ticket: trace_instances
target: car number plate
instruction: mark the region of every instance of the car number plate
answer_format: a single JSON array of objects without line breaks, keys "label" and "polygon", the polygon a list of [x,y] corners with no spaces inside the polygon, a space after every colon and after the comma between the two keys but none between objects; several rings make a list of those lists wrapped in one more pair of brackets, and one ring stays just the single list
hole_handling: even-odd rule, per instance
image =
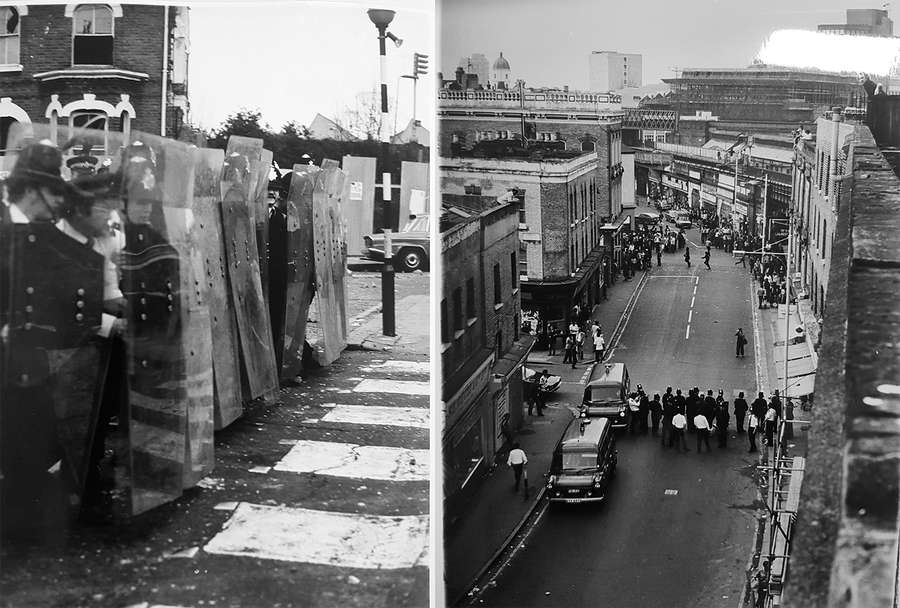
[{"label": "car number plate", "polygon": [[578,489],[569,489],[568,492],[570,494],[577,494],[581,491]]}]

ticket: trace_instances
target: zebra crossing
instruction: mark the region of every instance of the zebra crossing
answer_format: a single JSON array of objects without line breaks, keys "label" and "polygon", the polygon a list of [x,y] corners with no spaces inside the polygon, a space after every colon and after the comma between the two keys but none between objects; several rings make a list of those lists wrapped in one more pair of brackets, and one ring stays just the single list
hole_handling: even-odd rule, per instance
[{"label": "zebra crossing", "polygon": [[[429,368],[427,362],[396,360],[370,360],[352,370],[353,377],[345,377],[341,386],[329,386],[321,391],[334,401],[345,399],[348,403],[331,402],[319,404],[321,415],[302,422],[344,431],[355,438],[371,438],[371,441],[341,441],[342,435],[303,437],[305,427],[295,427],[298,437],[286,437],[276,443],[285,450],[273,461],[252,463],[259,474],[275,476],[284,484],[310,477],[332,480],[352,480],[369,484],[357,487],[357,513],[314,508],[308,503],[274,504],[264,494],[252,502],[233,502],[217,504],[216,509],[229,514],[219,530],[203,547],[206,554],[238,556],[339,567],[382,570],[427,567],[429,552],[429,517],[427,512],[385,515],[366,511],[396,484],[397,493],[421,493],[427,506],[430,450],[405,446],[426,446],[429,423]],[[392,428],[394,445],[377,445],[377,438]]]}]

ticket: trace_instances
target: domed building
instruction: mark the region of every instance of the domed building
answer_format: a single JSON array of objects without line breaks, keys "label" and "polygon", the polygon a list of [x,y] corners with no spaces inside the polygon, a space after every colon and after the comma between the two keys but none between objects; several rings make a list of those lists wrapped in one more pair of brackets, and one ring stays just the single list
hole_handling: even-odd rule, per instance
[{"label": "domed building", "polygon": [[499,57],[495,60],[493,64],[491,84],[496,88],[505,90],[510,88],[510,65],[506,58],[504,58],[502,51]]}]

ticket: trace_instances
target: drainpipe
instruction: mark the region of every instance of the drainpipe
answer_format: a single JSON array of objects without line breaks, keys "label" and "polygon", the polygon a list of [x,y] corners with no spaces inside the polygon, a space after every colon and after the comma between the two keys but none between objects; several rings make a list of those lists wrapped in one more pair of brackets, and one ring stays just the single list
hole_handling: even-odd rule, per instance
[{"label": "drainpipe", "polygon": [[169,50],[169,5],[164,5],[164,24],[163,51],[161,97],[161,136],[166,137],[166,120],[167,98],[167,84],[168,72]]}]

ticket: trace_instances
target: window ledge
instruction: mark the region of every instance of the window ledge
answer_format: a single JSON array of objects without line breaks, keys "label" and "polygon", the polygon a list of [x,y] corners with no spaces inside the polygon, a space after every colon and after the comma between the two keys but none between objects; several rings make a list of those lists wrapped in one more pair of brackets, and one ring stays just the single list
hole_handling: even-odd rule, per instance
[{"label": "window ledge", "polygon": [[74,78],[103,79],[117,79],[121,80],[143,82],[149,80],[149,75],[145,73],[121,69],[106,65],[81,65],[68,68],[38,73],[34,74],[34,78],[39,81],[49,81]]},{"label": "window ledge", "polygon": [[504,303],[500,302],[501,303],[496,303],[494,306],[494,311],[499,310],[504,307]]},{"label": "window ledge", "polygon": [[455,330],[453,338],[456,340],[460,338],[465,332],[465,329]]},{"label": "window ledge", "polygon": [[477,317],[473,317],[468,319],[467,320],[467,327],[470,327],[476,323],[478,319]]},{"label": "window ledge", "polygon": [[24,67],[20,64],[2,64],[0,67],[0,73],[9,72],[22,72]]}]

